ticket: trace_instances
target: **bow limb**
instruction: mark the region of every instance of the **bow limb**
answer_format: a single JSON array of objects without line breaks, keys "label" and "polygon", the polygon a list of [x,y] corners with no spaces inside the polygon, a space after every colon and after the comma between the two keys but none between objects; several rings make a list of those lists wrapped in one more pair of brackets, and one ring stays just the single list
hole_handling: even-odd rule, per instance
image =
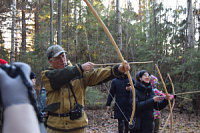
[{"label": "bow limb", "polygon": [[[173,83],[171,78],[168,72],[168,76],[172,86],[173,95],[175,95],[175,91]],[[173,123],[173,119],[171,119],[171,131],[172,133]],[[175,99],[173,99],[173,101],[172,110],[173,110],[175,103]]]},{"label": "bow limb", "polygon": [[[166,86],[163,79],[159,69],[157,65],[155,63],[155,66],[157,70],[161,80],[166,93],[167,98],[168,96],[168,92],[166,88]],[[171,104],[170,99],[168,99],[169,107],[170,107],[171,121],[173,121],[172,108]],[[172,128],[170,129],[170,133],[172,132]],[[172,127],[172,125],[170,126]]]},{"label": "bow limb", "polygon": [[[168,77],[172,86],[173,95],[175,95],[175,91],[173,83],[171,78],[168,72]],[[160,133],[164,132],[164,130],[168,123],[170,116],[170,114],[169,114],[167,119]],[[170,131],[172,131],[173,127],[173,122],[171,118],[171,124],[170,122],[171,126]],[[173,99],[172,110],[172,112],[175,105],[175,99]]]},{"label": "bow limb", "polygon": [[[119,49],[116,44],[116,43],[113,38],[111,34],[106,26],[97,13],[93,7],[88,0],[84,0],[84,1],[90,9],[95,17],[98,21],[108,36],[113,45],[114,46],[117,53],[120,58],[120,59],[122,62],[125,68],[126,63]],[[133,101],[133,108],[131,118],[129,124],[132,124],[132,122],[135,112],[135,92],[131,76],[129,72],[129,71],[126,70],[127,75],[131,86],[132,87]]]}]

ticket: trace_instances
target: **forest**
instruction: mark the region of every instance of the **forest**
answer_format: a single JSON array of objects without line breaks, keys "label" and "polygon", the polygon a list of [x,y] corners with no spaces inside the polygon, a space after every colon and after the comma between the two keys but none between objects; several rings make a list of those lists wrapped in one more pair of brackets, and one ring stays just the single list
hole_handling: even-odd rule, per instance
[{"label": "forest", "polygon": [[[170,94],[173,93],[172,82],[176,93],[174,94],[181,94],[176,97],[175,110],[180,113],[189,114],[185,116],[195,115],[198,119],[199,115],[200,95],[198,91],[200,87],[200,19],[200,13],[199,0],[185,0],[187,7],[177,5],[175,9],[165,7],[161,0],[135,0],[139,3],[137,9],[131,0],[124,0],[124,6],[120,7],[120,0],[110,0],[106,1],[100,0],[89,0],[99,16],[106,26],[114,39],[123,58],[128,62],[136,62],[131,65],[130,75],[134,78],[136,73],[140,70],[147,70],[152,74],[158,77],[160,83],[158,86],[159,90],[165,91],[157,70],[155,65],[157,65],[161,73],[167,89]],[[32,70],[37,74],[37,85],[35,88],[39,94],[42,84],[40,75],[41,71],[49,67],[49,63],[46,56],[46,50],[51,45],[61,45],[67,52],[67,58],[72,64],[83,63],[90,61],[96,64],[102,64],[94,67],[104,67],[110,64],[106,63],[121,63],[120,58],[109,37],[91,11],[89,7],[85,4],[85,0],[0,0],[0,57],[8,61],[10,64],[14,62],[24,62],[30,65]],[[106,99],[110,86],[110,82],[105,84],[93,87],[89,87],[86,101],[87,109],[104,109],[106,101],[101,99]],[[200,127],[196,127],[195,131],[200,131]],[[168,75],[171,77],[172,83],[170,81]],[[196,125],[200,125],[199,120]],[[165,109],[169,112],[169,109]]]}]

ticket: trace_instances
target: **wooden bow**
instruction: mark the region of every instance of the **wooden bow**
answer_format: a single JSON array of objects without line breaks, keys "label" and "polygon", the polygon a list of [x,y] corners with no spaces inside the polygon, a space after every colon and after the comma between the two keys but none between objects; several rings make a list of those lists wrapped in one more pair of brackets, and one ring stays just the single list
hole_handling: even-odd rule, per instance
[{"label": "wooden bow", "polygon": [[[157,70],[161,80],[166,93],[167,98],[168,96],[168,92],[166,88],[166,86],[163,79],[159,69],[157,65],[155,63],[155,66]],[[170,132],[171,133],[172,133],[172,127],[173,117],[172,112],[172,108],[171,103],[169,98],[168,100],[170,109],[171,119],[171,123],[170,127],[171,125]]]},{"label": "wooden bow", "polygon": [[[164,132],[164,130],[168,123],[170,116],[170,114],[169,114],[165,123],[160,133]],[[171,78],[168,72],[168,77],[172,86],[173,95],[175,95],[175,91],[173,83]],[[170,132],[172,132],[173,126],[173,122],[171,118],[171,125]],[[173,100],[172,111],[175,105],[175,99],[173,99]]]},{"label": "wooden bow", "polygon": [[[117,53],[120,58],[120,59],[122,62],[125,68],[126,63],[119,49],[116,44],[116,43],[113,38],[111,34],[106,26],[97,13],[93,7],[88,0],[84,0],[84,1],[90,9],[95,17],[98,21],[108,36],[113,45],[114,46]],[[135,92],[131,76],[130,75],[129,71],[126,70],[127,75],[131,86],[132,87],[133,101],[133,106],[131,118],[129,123],[131,126],[132,122],[135,112]]]}]

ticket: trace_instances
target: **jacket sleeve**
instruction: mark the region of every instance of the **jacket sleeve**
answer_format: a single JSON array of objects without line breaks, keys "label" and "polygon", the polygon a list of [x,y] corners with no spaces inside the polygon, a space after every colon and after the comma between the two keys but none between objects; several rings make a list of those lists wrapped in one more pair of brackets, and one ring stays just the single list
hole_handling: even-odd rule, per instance
[{"label": "jacket sleeve", "polygon": [[159,102],[155,102],[154,107],[154,109],[159,110],[161,110],[165,108],[168,104],[168,100],[164,99],[163,100]]},{"label": "jacket sleeve", "polygon": [[92,86],[101,84],[113,79],[116,77],[118,77],[122,75],[124,73],[120,73],[118,70],[119,65],[115,65],[114,67],[110,67],[110,66],[103,68],[93,69],[92,71],[88,72],[84,72],[83,76],[84,80],[84,87],[86,88],[88,86]]},{"label": "jacket sleeve", "polygon": [[153,107],[154,103],[154,102],[153,98],[148,99],[145,101],[139,101],[137,95],[136,98],[136,110],[137,112],[145,110],[145,109]]},{"label": "jacket sleeve", "polygon": [[108,96],[106,106],[110,106],[113,99],[116,93],[116,91],[115,80],[113,80],[111,84],[111,88]]},{"label": "jacket sleeve", "polygon": [[45,75],[49,80],[50,83],[53,90],[60,89],[61,87],[62,86],[66,84],[72,79],[76,77],[81,75],[83,73],[83,69],[82,69],[81,65],[77,64],[73,66],[67,66],[63,69],[53,69],[49,71],[46,72]]}]

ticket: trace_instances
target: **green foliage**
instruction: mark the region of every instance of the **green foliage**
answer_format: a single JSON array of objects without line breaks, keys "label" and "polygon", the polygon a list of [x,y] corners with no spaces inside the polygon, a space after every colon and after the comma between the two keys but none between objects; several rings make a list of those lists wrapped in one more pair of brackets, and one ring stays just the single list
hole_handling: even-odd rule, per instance
[{"label": "green foliage", "polygon": [[9,63],[9,61],[8,54],[9,56],[8,51],[3,47],[5,46],[0,46],[0,58],[1,58],[5,60]]},{"label": "green foliage", "polygon": [[103,108],[101,107],[105,106],[107,97],[107,94],[103,93],[100,91],[95,87],[87,87],[86,92],[86,108],[92,109]]}]

